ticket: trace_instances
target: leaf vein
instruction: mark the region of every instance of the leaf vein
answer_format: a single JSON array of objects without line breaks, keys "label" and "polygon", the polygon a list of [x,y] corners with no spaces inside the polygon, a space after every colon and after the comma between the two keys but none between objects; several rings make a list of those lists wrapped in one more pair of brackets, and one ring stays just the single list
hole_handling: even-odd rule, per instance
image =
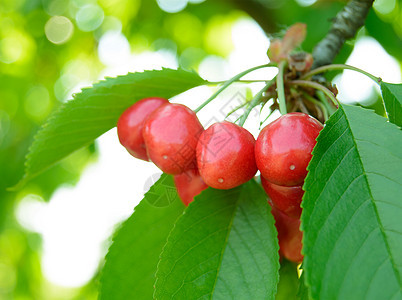
[{"label": "leaf vein", "polygon": [[[402,280],[401,275],[395,266],[396,266],[389,244],[387,237],[384,230],[375,200],[372,193],[371,189],[371,185],[365,170],[362,158],[360,154],[359,149],[355,140],[355,136],[351,130],[351,134],[353,138],[353,142],[358,153],[358,157],[364,174],[365,174],[365,178],[367,186],[368,186],[370,197],[371,202],[374,208],[375,213],[383,238],[386,248],[391,260],[392,268],[398,280],[399,285],[402,289]],[[351,124],[347,117],[345,112],[346,121],[348,122],[349,128],[352,128]]]},{"label": "leaf vein", "polygon": [[[327,254],[328,259],[326,260],[323,274],[330,274],[327,271],[329,264],[329,263],[332,259],[332,257],[334,254],[334,250],[336,249],[339,242],[345,231],[351,223],[352,219],[356,216],[358,211],[367,203],[369,203],[369,199],[368,199],[364,201],[363,201],[353,213],[349,219],[345,224],[341,232],[337,238],[334,245],[328,255]],[[322,288],[321,293],[323,293],[323,289]],[[321,297],[323,297],[325,298],[322,294]],[[350,263],[349,266],[350,268]]]},{"label": "leaf vein", "polygon": [[[322,188],[319,194],[316,198],[316,202],[319,200],[322,194],[326,188],[331,179],[334,175],[338,169],[342,164],[342,163],[353,149],[354,149],[353,145],[344,155],[342,159],[331,174],[329,178],[327,179],[325,184]],[[317,205],[315,205],[311,214],[311,216],[314,214],[317,208]],[[349,187],[352,182],[359,177],[356,177],[346,188],[344,192],[345,193]],[[309,224],[311,220],[312,219],[314,218],[310,217]],[[332,212],[331,210],[330,214]]]}]

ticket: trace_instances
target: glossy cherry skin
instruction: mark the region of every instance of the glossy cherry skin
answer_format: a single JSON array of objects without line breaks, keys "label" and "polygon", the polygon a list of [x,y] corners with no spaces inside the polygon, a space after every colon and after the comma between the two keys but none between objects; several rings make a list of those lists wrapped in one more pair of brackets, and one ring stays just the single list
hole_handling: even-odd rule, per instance
[{"label": "glossy cherry skin", "polygon": [[254,151],[255,139],[247,130],[235,124],[225,121],[224,122],[216,123],[207,128],[200,137],[197,147],[197,165],[200,173],[206,184],[211,187],[218,189],[231,189],[244,183],[253,178],[257,170],[254,155]]},{"label": "glossy cherry skin", "polygon": [[265,191],[270,198],[271,204],[284,213],[288,216],[294,218],[300,218],[301,212],[302,210],[300,206],[304,192],[302,189],[302,186],[296,186],[290,187],[277,185],[270,182],[261,176],[261,183]]},{"label": "glossy cherry skin", "polygon": [[143,134],[148,155],[151,161],[164,172],[170,174],[174,175],[182,173],[192,168],[195,168],[196,162],[196,148],[199,137],[203,130],[203,128],[194,112],[184,105],[178,104],[169,104],[161,107],[153,112],[145,122],[143,130]]},{"label": "glossy cherry skin", "polygon": [[147,161],[149,160],[146,150],[142,132],[145,121],[151,113],[161,106],[169,103],[168,99],[153,97],[143,99],[137,102],[124,111],[120,117],[117,124],[117,131],[120,142],[132,156]]},{"label": "glossy cherry skin", "polygon": [[274,207],[273,206],[271,211],[275,219],[275,225],[278,232],[279,248],[280,246],[279,253],[287,259],[294,262],[299,263],[303,260],[303,256],[301,252],[302,248],[302,237],[303,235],[299,228],[300,228],[300,220],[289,217]]},{"label": "glossy cherry skin", "polygon": [[278,185],[287,186],[294,186],[302,184],[307,174],[306,168],[312,157],[311,153],[316,143],[316,139],[323,126],[320,122],[307,114],[295,112],[284,115],[273,122],[264,127],[257,138],[255,150],[256,162],[262,176],[269,181]]},{"label": "glossy cherry skin", "polygon": [[208,187],[203,180],[199,173],[197,169],[191,169],[183,173],[174,176],[174,182],[179,196],[183,203],[187,206],[194,200],[194,197],[198,195],[204,190]]}]

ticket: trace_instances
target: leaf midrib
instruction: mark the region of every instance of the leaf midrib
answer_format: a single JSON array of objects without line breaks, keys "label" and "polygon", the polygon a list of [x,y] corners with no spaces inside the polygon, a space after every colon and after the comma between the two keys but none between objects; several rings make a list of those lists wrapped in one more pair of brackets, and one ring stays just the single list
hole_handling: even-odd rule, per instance
[{"label": "leaf midrib", "polygon": [[219,263],[216,274],[213,287],[212,288],[210,298],[212,300],[216,286],[218,280],[219,274],[219,272],[222,266],[223,257],[226,249],[227,248],[226,246],[228,243],[229,238],[233,224],[234,219],[239,205],[240,200],[242,199],[241,197],[244,191],[243,187],[238,195],[237,200],[234,206],[233,213],[230,221],[228,227],[227,233],[225,238],[225,242],[224,242],[219,260],[220,263]]},{"label": "leaf midrib", "polygon": [[361,168],[362,166],[362,172],[367,185],[371,202],[373,206],[374,210],[380,229],[381,234],[383,237],[384,242],[389,256],[392,267],[393,270],[397,278],[399,285],[400,289],[402,286],[402,280],[401,275],[395,266],[397,265],[394,261],[392,253],[385,232],[385,230],[382,224],[376,204],[372,193],[371,186],[368,180],[367,174],[361,157],[359,149],[356,142],[355,137],[352,130],[350,129],[352,128],[347,115],[344,110],[342,107],[342,109],[344,113],[345,119],[348,124],[349,130],[352,137],[352,140],[357,153],[358,158],[360,162]]}]

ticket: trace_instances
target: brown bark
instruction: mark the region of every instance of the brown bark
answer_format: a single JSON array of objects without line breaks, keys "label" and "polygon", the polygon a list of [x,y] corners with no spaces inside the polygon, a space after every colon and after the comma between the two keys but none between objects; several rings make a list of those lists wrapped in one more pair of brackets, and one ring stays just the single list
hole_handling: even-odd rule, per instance
[{"label": "brown bark", "polygon": [[314,61],[313,68],[332,63],[332,62],[342,47],[346,40],[354,37],[359,29],[363,26],[368,13],[374,1],[375,0],[351,0],[337,15],[334,19],[330,30],[323,40],[320,41],[314,49],[313,53]]}]

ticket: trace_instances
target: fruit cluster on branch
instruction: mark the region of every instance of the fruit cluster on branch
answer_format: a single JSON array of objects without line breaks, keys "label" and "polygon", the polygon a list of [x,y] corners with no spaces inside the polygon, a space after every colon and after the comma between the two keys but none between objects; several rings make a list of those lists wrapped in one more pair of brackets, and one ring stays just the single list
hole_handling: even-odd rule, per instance
[{"label": "fruit cluster on branch", "polygon": [[303,194],[302,186],[307,172],[306,168],[311,158],[311,153],[319,133],[323,126],[318,120],[306,114],[297,112],[286,114],[262,129],[256,141],[249,131],[236,124],[225,121],[213,124],[205,130],[194,112],[184,105],[171,103],[166,99],[153,97],[140,100],[126,110],[120,117],[117,125],[119,140],[131,155],[142,160],[151,161],[165,173],[173,175],[178,194],[186,206],[200,193],[208,187],[219,189],[229,189],[234,188],[252,179],[260,169],[262,185],[268,195],[277,227],[281,254],[288,259],[297,262],[302,261],[301,248],[302,234],[299,229],[301,209],[300,205]]}]

